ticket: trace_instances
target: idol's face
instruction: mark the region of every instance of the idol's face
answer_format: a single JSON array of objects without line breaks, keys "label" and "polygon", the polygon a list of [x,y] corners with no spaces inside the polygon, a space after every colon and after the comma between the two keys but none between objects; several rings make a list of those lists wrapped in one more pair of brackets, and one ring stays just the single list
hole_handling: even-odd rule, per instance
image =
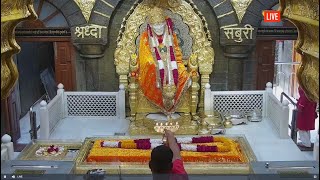
[{"label": "idol's face", "polygon": [[156,35],[157,34],[159,36],[164,34],[165,24],[165,22],[160,23],[152,24],[151,25],[152,28]]}]

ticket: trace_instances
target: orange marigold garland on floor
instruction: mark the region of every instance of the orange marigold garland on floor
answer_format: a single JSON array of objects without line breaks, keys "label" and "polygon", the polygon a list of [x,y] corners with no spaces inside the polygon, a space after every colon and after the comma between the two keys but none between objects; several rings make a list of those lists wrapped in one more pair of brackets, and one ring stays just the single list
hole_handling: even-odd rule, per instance
[{"label": "orange marigold garland on floor", "polygon": [[[233,162],[237,163],[246,162],[244,155],[240,148],[240,145],[235,141],[231,139],[224,137],[214,137],[214,142],[200,143],[194,143],[198,145],[213,146],[217,146],[220,152],[201,152],[185,151],[181,151],[182,158],[184,162],[200,162],[223,163],[228,163]],[[127,139],[125,140],[121,140],[128,148],[102,147],[101,146],[102,143],[106,141],[102,140],[96,140],[93,145],[87,157],[87,162],[124,162],[145,163],[150,160],[151,149],[143,150],[134,148],[135,143],[134,140]],[[118,142],[116,139],[107,142]],[[188,144],[185,141],[184,144]],[[179,141],[179,138],[176,139]]]}]

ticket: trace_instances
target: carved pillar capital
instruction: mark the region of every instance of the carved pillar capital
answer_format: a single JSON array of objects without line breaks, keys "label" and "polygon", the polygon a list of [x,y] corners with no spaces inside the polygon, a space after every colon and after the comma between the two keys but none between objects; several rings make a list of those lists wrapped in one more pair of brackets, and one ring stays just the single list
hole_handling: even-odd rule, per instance
[{"label": "carved pillar capital", "polygon": [[281,11],[282,17],[290,20],[298,29],[299,36],[298,37],[298,42],[295,48],[302,56],[302,62],[297,74],[299,84],[305,92],[308,98],[315,102],[319,102],[319,0],[310,0],[306,1],[296,0],[280,0],[280,6],[279,11]]},{"label": "carved pillar capital", "polygon": [[20,48],[15,40],[14,31],[17,24],[27,19],[35,19],[37,17],[32,5],[33,1],[31,0],[23,0],[25,1],[17,0],[2,0],[1,3],[1,99],[5,99],[9,95],[10,91],[16,82],[18,78],[18,73],[17,68],[12,58],[14,54],[18,53],[20,50]]}]

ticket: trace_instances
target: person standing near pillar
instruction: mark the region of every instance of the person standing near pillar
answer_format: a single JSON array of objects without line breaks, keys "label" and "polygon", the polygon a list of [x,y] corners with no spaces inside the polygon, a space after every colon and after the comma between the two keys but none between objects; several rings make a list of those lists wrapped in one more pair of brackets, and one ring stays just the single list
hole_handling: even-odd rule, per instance
[{"label": "person standing near pillar", "polygon": [[298,88],[298,89],[300,97],[297,103],[298,112],[297,117],[297,127],[300,139],[300,142],[298,142],[299,147],[300,146],[307,147],[311,147],[310,134],[310,130],[314,130],[315,128],[315,119],[317,118],[316,109],[317,105],[316,103],[309,100],[305,94],[301,87]]}]

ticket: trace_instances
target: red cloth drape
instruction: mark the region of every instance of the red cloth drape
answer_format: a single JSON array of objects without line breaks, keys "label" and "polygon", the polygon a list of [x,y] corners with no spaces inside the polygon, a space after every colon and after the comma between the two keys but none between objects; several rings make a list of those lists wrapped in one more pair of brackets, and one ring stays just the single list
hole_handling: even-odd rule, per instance
[{"label": "red cloth drape", "polygon": [[297,103],[298,112],[297,117],[297,128],[300,130],[307,131],[316,129],[315,128],[315,120],[317,115],[316,114],[316,108],[317,104],[316,103],[309,100],[306,96],[303,90],[299,87],[299,91],[300,97]]}]

